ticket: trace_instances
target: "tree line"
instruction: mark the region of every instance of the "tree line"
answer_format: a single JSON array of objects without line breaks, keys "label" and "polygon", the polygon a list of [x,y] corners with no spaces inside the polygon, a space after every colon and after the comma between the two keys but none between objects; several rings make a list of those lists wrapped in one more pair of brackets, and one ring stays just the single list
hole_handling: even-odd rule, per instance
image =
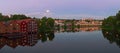
[{"label": "tree line", "polygon": [[8,16],[1,15],[3,14],[1,12],[0,15],[0,21],[4,21],[15,20],[27,19],[31,17],[27,17],[26,15],[20,14],[16,14]]},{"label": "tree line", "polygon": [[46,33],[47,32],[54,31],[54,23],[55,23],[53,18],[49,17],[42,17],[42,19],[37,19],[39,24],[38,23],[39,27],[39,32],[43,32],[41,33],[45,32]]},{"label": "tree line", "polygon": [[104,20],[102,25],[104,26],[102,27],[110,28],[108,27],[113,28],[115,28],[120,26],[120,11],[114,16],[110,16],[105,19]]}]

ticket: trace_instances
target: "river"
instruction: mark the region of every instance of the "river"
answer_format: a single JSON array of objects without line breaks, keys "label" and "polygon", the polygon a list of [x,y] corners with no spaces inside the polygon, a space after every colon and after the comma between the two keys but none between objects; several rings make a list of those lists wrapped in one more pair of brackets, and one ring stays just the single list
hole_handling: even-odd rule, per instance
[{"label": "river", "polygon": [[58,31],[48,33],[44,34],[45,33],[41,34],[25,34],[24,37],[16,38],[9,38],[1,37],[0,40],[0,53],[119,53],[120,51],[119,44],[120,46],[120,40],[117,39],[120,39],[115,37],[110,39],[108,35],[107,37],[107,34],[111,34],[109,32],[102,30],[98,28],[99,29],[93,29],[95,28],[91,29],[92,28],[85,29],[87,28],[83,29],[85,30],[81,29],[73,31],[67,30],[69,31],[62,31],[62,29]]}]

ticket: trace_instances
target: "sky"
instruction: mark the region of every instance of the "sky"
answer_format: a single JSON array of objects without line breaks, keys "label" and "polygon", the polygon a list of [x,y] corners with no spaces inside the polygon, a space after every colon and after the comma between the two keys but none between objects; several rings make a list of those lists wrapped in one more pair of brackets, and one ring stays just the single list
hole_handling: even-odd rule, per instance
[{"label": "sky", "polygon": [[0,0],[0,13],[5,14],[3,15],[16,14],[24,14],[28,16],[40,18],[43,16],[50,16],[56,18],[61,18],[74,19],[78,19],[88,17],[92,17],[101,19],[109,16],[114,15],[120,10],[120,0]]}]

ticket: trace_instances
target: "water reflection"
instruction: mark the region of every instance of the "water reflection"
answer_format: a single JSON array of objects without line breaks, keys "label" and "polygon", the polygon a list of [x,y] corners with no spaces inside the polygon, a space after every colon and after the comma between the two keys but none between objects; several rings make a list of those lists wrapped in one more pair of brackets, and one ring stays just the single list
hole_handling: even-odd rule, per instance
[{"label": "water reflection", "polygon": [[0,48],[4,47],[6,45],[12,48],[16,48],[18,46],[34,46],[37,42],[37,34],[24,34],[20,36],[19,37],[14,35],[14,36],[5,37],[1,37],[0,40]]},{"label": "water reflection", "polygon": [[8,34],[10,35],[6,34],[1,34],[0,37],[1,35],[0,40],[0,49],[7,45],[8,46],[12,48],[15,48],[19,46],[24,46],[22,47],[27,46],[31,47],[36,45],[38,41],[41,41],[43,43],[49,41],[53,41],[55,37],[54,33],[59,32],[79,32],[84,31],[88,32],[100,30],[100,27],[81,27],[79,28],[66,28],[68,29],[61,28],[58,30],[57,28],[55,31],[43,32],[39,33],[35,33],[31,34],[33,33],[29,34],[30,33],[23,34],[19,33],[15,34]]},{"label": "water reflection", "polygon": [[54,32],[44,32],[46,33],[41,33],[38,35],[38,39],[42,40],[40,41],[42,42],[46,42],[47,40],[52,41],[54,38],[55,37]]},{"label": "water reflection", "polygon": [[120,47],[120,31],[116,29],[108,29],[110,30],[106,29],[102,29],[103,36],[108,40],[110,41],[108,42],[112,43],[110,44],[115,43]]},{"label": "water reflection", "polygon": [[18,46],[28,46],[32,47],[33,46],[40,40],[42,41],[40,42],[45,42],[49,40],[50,41],[52,41],[54,38],[54,32],[49,32],[45,33],[33,34],[29,34],[15,35],[16,34],[9,36],[4,36],[7,34],[1,36],[3,37],[0,37],[0,49],[7,45],[8,46],[12,48],[16,48]]},{"label": "water reflection", "polygon": [[56,32],[83,32],[83,31],[87,32],[91,32],[101,30],[101,27],[99,26],[85,27],[83,26],[84,27],[76,28],[78,27],[74,28],[69,28],[63,29],[65,28],[59,28],[54,31]]}]

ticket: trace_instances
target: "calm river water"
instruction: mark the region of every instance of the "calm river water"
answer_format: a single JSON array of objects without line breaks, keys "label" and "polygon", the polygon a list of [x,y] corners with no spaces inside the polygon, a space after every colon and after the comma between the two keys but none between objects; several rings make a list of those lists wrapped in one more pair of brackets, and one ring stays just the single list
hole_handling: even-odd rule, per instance
[{"label": "calm river water", "polygon": [[0,40],[0,53],[120,53],[120,47],[119,49],[120,44],[120,41],[119,34],[114,34],[117,32],[112,32],[112,29],[111,31],[103,30],[91,30],[93,29],[87,30],[81,29],[78,31],[62,31],[64,32],[60,31],[57,31],[53,33],[39,34],[31,34],[27,35],[29,34],[22,35],[25,37],[15,38],[11,38],[1,37]]}]

